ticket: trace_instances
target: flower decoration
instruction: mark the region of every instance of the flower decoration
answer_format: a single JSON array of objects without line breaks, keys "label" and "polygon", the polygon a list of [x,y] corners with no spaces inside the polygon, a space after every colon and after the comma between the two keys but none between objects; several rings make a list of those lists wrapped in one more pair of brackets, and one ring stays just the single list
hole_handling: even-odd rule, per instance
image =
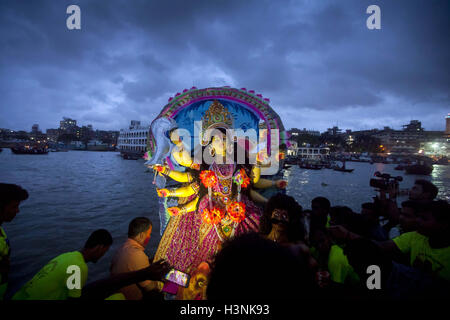
[{"label": "flower decoration", "polygon": [[241,168],[238,174],[233,178],[235,183],[239,185],[241,185],[242,188],[246,188],[250,183],[250,179],[243,168]]},{"label": "flower decoration", "polygon": [[215,207],[214,206],[211,210],[208,208],[204,208],[202,212],[202,217],[206,223],[213,224],[217,224],[222,220],[225,215],[225,212],[219,208]]},{"label": "flower decoration", "polygon": [[156,165],[154,167],[155,170],[161,173],[164,173],[166,168],[164,166]]},{"label": "flower decoration", "polygon": [[205,187],[207,188],[211,187],[217,183],[217,178],[214,172],[210,170],[205,170],[200,173],[200,179]]},{"label": "flower decoration", "polygon": [[245,219],[245,204],[242,202],[237,202],[235,201],[227,207],[227,211],[229,216],[230,216],[230,219],[238,223],[239,223]]}]

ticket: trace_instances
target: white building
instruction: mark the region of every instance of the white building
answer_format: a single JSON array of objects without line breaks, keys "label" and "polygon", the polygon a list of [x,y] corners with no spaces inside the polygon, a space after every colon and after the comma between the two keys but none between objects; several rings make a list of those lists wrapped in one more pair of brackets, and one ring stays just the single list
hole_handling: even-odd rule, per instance
[{"label": "white building", "polygon": [[129,128],[125,129],[121,129],[118,140],[118,148],[121,153],[133,153],[142,154],[146,151],[147,147],[147,142],[149,131],[150,126],[141,126],[140,121],[132,120]]},{"label": "white building", "polygon": [[330,155],[330,149],[326,147],[325,148],[305,147],[301,147],[297,149],[297,151],[296,156],[302,159],[313,159],[320,160],[326,158]]}]

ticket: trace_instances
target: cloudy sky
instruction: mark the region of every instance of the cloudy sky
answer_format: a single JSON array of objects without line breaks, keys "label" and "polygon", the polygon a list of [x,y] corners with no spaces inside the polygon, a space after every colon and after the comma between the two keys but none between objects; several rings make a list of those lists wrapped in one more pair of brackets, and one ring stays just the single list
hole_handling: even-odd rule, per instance
[{"label": "cloudy sky", "polygon": [[[397,128],[413,119],[419,119],[427,130],[445,130],[445,116],[450,110],[450,0],[393,1],[254,0],[158,0],[89,1],[65,0],[42,1],[2,0],[0,4],[0,128],[31,130],[32,124],[38,123],[42,129],[58,127],[63,115],[77,119],[79,125],[91,124],[97,129],[114,130],[126,127],[132,118],[148,124],[174,94],[194,85],[199,88],[226,85],[251,89],[271,99],[271,105],[279,114],[287,128],[293,127],[323,130],[334,125],[355,130],[387,126]],[[81,30],[68,30],[66,26],[66,8],[73,3],[81,7]],[[381,7],[381,30],[368,30],[366,9],[371,3]]]}]

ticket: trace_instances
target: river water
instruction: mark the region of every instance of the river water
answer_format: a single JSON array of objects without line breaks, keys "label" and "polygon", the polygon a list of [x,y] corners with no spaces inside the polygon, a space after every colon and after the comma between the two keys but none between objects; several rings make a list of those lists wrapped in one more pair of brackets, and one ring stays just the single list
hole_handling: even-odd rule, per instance
[{"label": "river water", "polygon": [[[9,149],[5,149],[0,154],[0,182],[19,184],[29,192],[29,198],[20,205],[20,212],[12,222],[3,224],[11,243],[11,261],[10,286],[11,292],[16,291],[52,258],[62,253],[80,249],[91,232],[99,228],[104,228],[110,231],[114,239],[113,245],[104,257],[95,264],[89,264],[89,282],[107,276],[112,256],[119,245],[126,239],[128,224],[135,216],[147,216],[153,223],[152,237],[146,250],[149,256],[154,256],[160,237],[157,195],[152,184],[153,173],[145,168],[143,160],[123,160],[116,152],[99,152],[77,151],[50,153],[46,155],[16,155],[11,153]],[[305,170],[294,166],[284,173],[289,182],[287,189],[288,194],[294,196],[305,209],[309,209],[311,200],[317,196],[324,196],[331,200],[332,205],[346,205],[359,212],[361,203],[371,201],[375,193],[368,183],[375,171],[379,171],[404,176],[399,188],[411,188],[415,179],[420,178],[430,180],[440,188],[439,198],[450,200],[450,166],[435,166],[431,176],[422,176],[406,175],[402,172],[394,170],[395,165],[359,163],[347,162],[346,167],[355,169],[353,173],[343,173],[325,169],[321,170]]]}]

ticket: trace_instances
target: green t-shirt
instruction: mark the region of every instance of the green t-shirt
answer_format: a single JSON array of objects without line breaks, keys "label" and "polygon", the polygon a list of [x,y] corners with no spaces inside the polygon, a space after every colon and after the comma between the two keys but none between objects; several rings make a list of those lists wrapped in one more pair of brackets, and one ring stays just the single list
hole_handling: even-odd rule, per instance
[{"label": "green t-shirt", "polygon": [[[356,273],[353,268],[349,263],[347,258],[343,250],[340,246],[336,245],[332,245],[328,257],[328,261],[327,265],[328,271],[330,275],[331,280],[338,283],[345,284],[357,285],[360,281],[359,277]],[[319,252],[315,247],[311,247],[310,250],[312,256],[317,260],[319,257]]]},{"label": "green t-shirt", "polygon": [[440,248],[439,249],[431,248],[427,237],[416,232],[407,232],[393,239],[394,243],[396,244],[400,251],[410,256],[410,262],[411,266],[419,268],[429,272],[431,272],[444,279],[450,282],[450,247]]},{"label": "green t-shirt", "polygon": [[336,245],[332,245],[330,251],[328,261],[328,268],[330,275],[331,280],[338,283],[345,284],[355,284],[359,283],[359,277],[356,273],[353,268],[349,263],[347,258],[343,250],[340,246]]},{"label": "green t-shirt", "polygon": [[6,234],[2,227],[0,227],[0,261],[3,257],[8,256],[9,256],[10,252],[10,248],[8,239]]},{"label": "green t-shirt", "polygon": [[116,293],[114,294],[113,294],[105,299],[106,300],[126,300],[125,296],[121,293]]},{"label": "green t-shirt", "polygon": [[[8,258],[10,254],[10,247],[8,239],[6,234],[2,227],[0,227],[0,264],[3,259],[4,259]],[[4,295],[6,291],[8,283],[7,282],[7,275],[0,273],[0,300],[3,300]]]},{"label": "green t-shirt", "polygon": [[[46,265],[28,282],[13,296],[13,300],[64,300],[70,297],[73,298],[77,298],[81,296],[81,290],[86,282],[88,274],[88,268],[81,253],[77,251],[62,254],[53,259]],[[70,269],[68,271],[69,266],[78,266],[80,271],[80,289],[74,288],[70,290],[67,283],[69,278],[74,276],[74,271]]]}]

